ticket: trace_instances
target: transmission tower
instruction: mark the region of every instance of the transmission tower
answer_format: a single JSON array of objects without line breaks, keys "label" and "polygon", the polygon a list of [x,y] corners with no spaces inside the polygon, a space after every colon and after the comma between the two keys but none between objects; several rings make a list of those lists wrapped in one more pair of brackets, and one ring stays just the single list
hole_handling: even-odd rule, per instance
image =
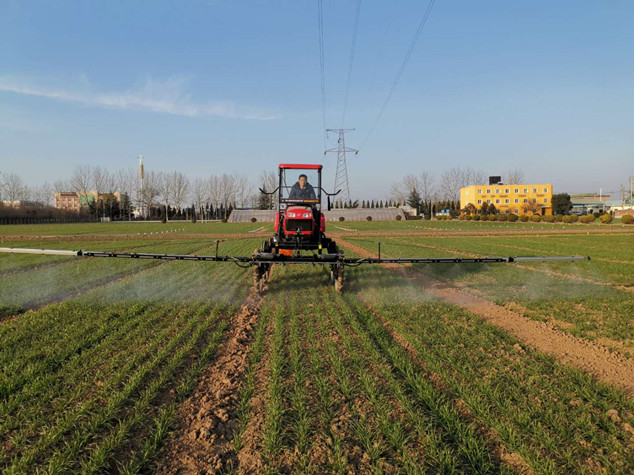
[{"label": "transmission tower", "polygon": [[339,135],[337,148],[328,149],[323,153],[333,152],[337,152],[337,164],[334,188],[333,192],[342,191],[344,200],[349,202],[350,198],[349,183],[346,160],[346,152],[353,152],[358,155],[358,150],[345,147],[345,133],[356,129],[326,129],[326,132],[335,132]]}]

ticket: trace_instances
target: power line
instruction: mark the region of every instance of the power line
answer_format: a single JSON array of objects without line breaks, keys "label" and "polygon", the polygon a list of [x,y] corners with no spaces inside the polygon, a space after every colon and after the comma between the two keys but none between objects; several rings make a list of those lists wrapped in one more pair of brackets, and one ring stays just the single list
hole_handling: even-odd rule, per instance
[{"label": "power line", "polygon": [[346,116],[351,79],[353,67],[356,44],[357,35],[361,4],[361,0],[357,0],[354,23],[352,41],[350,56],[349,60],[349,64],[346,89],[344,101],[344,105],[341,126],[343,128]]},{"label": "power line", "polygon": [[319,37],[320,59],[321,86],[322,104],[322,121],[324,137],[323,136],[325,150],[327,146],[326,137],[326,106],[325,83],[324,51],[323,28],[323,9],[322,0],[318,0],[318,19]]},{"label": "power line", "polygon": [[433,7],[435,3],[435,0],[430,0],[428,5],[419,24],[413,39],[398,71],[396,77],[382,106],[377,117],[361,145],[360,149],[364,147],[369,138],[378,124],[395,90],[400,80],[404,70],[412,54],[419,39]]}]

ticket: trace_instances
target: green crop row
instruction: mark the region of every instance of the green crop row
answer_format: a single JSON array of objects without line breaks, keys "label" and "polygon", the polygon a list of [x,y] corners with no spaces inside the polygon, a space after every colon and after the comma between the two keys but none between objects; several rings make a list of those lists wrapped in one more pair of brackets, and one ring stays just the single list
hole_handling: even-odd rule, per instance
[{"label": "green crop row", "polygon": [[[199,269],[215,265],[207,262],[172,262],[157,260],[152,260],[101,258],[74,258],[51,267],[27,270],[19,273],[0,276],[0,317],[21,312],[76,295],[84,293],[92,288],[102,286],[118,279],[140,275],[149,269],[164,265],[185,264],[194,272],[199,272]],[[142,250],[146,252],[189,254],[193,253],[212,254],[215,250],[215,242],[191,240],[180,243],[157,244]],[[223,252],[251,254],[257,241],[252,240],[224,243],[221,248]]]},{"label": "green crop row", "polygon": [[[174,262],[99,288],[73,299],[25,314],[0,326],[0,364],[3,369],[0,379],[0,468],[10,473],[21,473],[35,470],[99,472],[114,470],[136,472],[144,468],[155,456],[173,421],[175,407],[192,389],[199,375],[212,357],[226,327],[225,315],[234,311],[245,296],[250,278],[249,272],[227,264]],[[138,279],[148,279],[140,288],[151,285],[151,289],[141,292],[134,288]],[[253,247],[253,242],[234,245],[238,251]],[[194,265],[200,271],[190,272]]]},{"label": "green crop row", "polygon": [[[412,265],[407,272],[446,281],[452,285],[473,290],[489,299],[534,319],[551,321],[565,331],[580,337],[590,339],[602,338],[617,341],[612,347],[625,355],[630,354],[634,341],[634,328],[631,322],[634,302],[631,291],[619,289],[621,283],[612,281],[596,268],[602,266],[612,266],[617,264],[591,261],[571,263],[497,264]],[[385,238],[382,248],[385,256],[409,256],[466,257],[477,251],[478,255],[504,255],[497,243],[497,239],[486,239],[471,242],[465,239],[426,240],[397,238]],[[375,241],[349,238],[349,241],[370,251],[375,251]],[[531,244],[515,239],[516,244],[530,248]],[[534,252],[524,251],[524,255],[540,255],[539,249]],[[437,249],[439,242],[443,243],[442,250]],[[604,236],[605,241],[611,236]]]},{"label": "green crop row", "polygon": [[170,221],[164,224],[159,222],[127,222],[93,223],[53,224],[9,225],[0,227],[0,236],[56,236],[79,235],[149,235],[164,234],[168,236],[187,234],[242,234],[263,227],[269,231],[273,229],[271,223],[242,223],[202,222],[192,223],[188,221]]}]

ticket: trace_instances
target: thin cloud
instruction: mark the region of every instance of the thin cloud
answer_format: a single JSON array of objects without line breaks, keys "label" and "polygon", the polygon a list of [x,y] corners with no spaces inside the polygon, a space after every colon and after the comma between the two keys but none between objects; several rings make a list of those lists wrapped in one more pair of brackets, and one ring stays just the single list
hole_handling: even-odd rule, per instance
[{"label": "thin cloud", "polygon": [[148,79],[142,87],[130,91],[101,93],[92,91],[89,82],[85,78],[82,80],[83,86],[75,90],[34,85],[28,80],[7,76],[0,76],[0,91],[45,98],[67,102],[76,103],[89,107],[98,107],[125,110],[146,111],[191,117],[200,117],[207,116],[240,119],[257,120],[269,120],[277,118],[249,108],[239,107],[230,102],[216,102],[198,103],[192,100],[190,95],[186,91],[188,79],[182,76],[172,77],[164,81],[159,81]]}]

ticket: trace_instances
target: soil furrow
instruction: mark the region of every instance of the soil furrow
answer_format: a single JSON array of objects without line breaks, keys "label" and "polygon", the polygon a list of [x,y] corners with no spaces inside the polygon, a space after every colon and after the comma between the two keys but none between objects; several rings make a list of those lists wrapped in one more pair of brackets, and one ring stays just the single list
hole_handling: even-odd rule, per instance
[{"label": "soil furrow", "polygon": [[247,366],[249,350],[253,337],[254,329],[257,324],[263,299],[253,286],[245,302],[230,319],[228,332],[223,343],[219,346],[213,363],[204,373],[192,396],[183,403],[178,417],[181,422],[168,443],[163,458],[157,462],[157,472],[162,473],[196,473],[220,471],[236,466],[236,459],[233,449],[233,438],[238,427],[237,410],[238,394],[243,374]]}]

